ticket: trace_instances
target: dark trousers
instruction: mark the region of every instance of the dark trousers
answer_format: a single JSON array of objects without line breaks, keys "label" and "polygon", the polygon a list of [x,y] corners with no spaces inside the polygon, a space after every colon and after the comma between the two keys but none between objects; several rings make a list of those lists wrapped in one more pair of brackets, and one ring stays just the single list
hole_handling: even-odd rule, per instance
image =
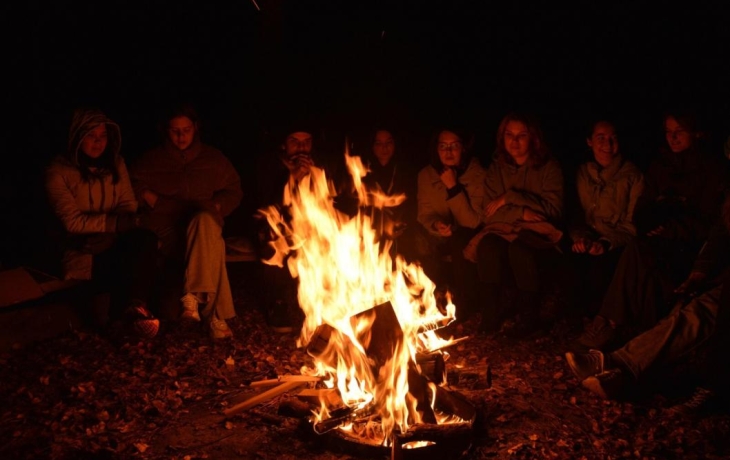
[{"label": "dark trousers", "polygon": [[464,257],[463,251],[469,241],[475,235],[475,230],[461,227],[454,231],[450,237],[443,237],[435,236],[419,226],[419,231],[413,236],[416,240],[413,248],[416,260],[420,263],[426,276],[433,281],[440,292],[450,291],[452,300],[457,309],[457,318],[466,318],[472,314],[477,306],[477,274],[476,265]]},{"label": "dark trousers", "polygon": [[114,244],[101,253],[94,255],[92,279],[99,292],[107,292],[111,293],[110,315],[112,319],[119,317],[125,308],[129,306],[134,299],[147,303],[150,299],[150,295],[158,273],[158,240],[156,234],[149,230],[139,228],[117,234]]},{"label": "dark trousers", "polygon": [[699,249],[674,241],[658,238],[637,238],[625,247],[604,297],[598,314],[630,329],[640,332],[651,327],[671,310],[673,302],[672,290],[687,277]]},{"label": "dark trousers", "polygon": [[566,252],[566,261],[561,268],[565,270],[562,288],[568,297],[568,306],[570,312],[578,315],[592,317],[596,315],[601,307],[601,303],[606,293],[624,248],[618,248],[596,256],[585,253]]},{"label": "dark trousers", "polygon": [[[519,238],[511,242],[495,234],[486,234],[477,247],[477,262],[479,281],[480,302],[486,327],[495,326],[503,316],[530,311],[535,315],[540,306],[540,295],[543,287],[544,267],[551,260],[556,260],[559,253],[555,247],[538,248]],[[515,286],[517,297],[513,303],[507,304],[505,287]]]}]

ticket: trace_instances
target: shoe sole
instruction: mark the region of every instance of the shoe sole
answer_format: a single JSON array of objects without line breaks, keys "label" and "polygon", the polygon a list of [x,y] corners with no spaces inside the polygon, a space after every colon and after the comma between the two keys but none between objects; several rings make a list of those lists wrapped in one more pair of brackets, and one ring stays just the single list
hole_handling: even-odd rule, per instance
[{"label": "shoe sole", "polygon": [[585,375],[578,371],[578,367],[575,361],[575,354],[572,352],[566,352],[565,355],[566,361],[569,367],[573,373],[578,379],[578,380],[583,381],[588,378],[593,377],[598,374],[585,374]]},{"label": "shoe sole", "polygon": [[582,386],[598,396],[603,399],[610,399],[609,395],[605,391],[600,382],[595,376],[586,378],[582,382]]},{"label": "shoe sole", "polygon": [[211,333],[210,336],[213,339],[218,340],[223,339],[232,338],[233,334],[231,333],[220,333],[222,334],[216,333]]},{"label": "shoe sole", "polygon": [[201,322],[201,319],[199,315],[195,315],[183,313],[180,317],[180,320],[186,322],[192,322],[196,323]]}]

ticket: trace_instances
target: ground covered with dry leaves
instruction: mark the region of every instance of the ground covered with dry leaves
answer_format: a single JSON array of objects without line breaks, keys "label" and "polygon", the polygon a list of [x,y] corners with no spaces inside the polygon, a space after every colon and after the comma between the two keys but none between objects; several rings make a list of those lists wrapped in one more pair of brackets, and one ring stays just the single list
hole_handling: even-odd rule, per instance
[{"label": "ground covered with dry leaves", "polygon": [[[391,457],[388,449],[364,450],[332,441],[332,434],[315,435],[308,421],[279,412],[291,395],[286,394],[229,418],[222,411],[257,393],[247,386],[250,382],[298,372],[310,359],[304,351],[296,347],[296,336],[277,334],[266,327],[255,293],[256,283],[238,282],[232,277],[239,316],[230,322],[236,338],[216,343],[196,329],[184,329],[174,322],[165,322],[160,334],[148,343],[132,339],[112,341],[90,331],[79,331],[3,354],[0,361],[3,370],[0,385],[0,458],[59,459],[308,459],[323,460]],[[464,396],[477,410],[472,441],[458,458],[571,458],[582,459],[624,458],[691,459],[730,458],[730,417],[725,409],[697,418],[668,417],[663,411],[680,393],[677,384],[637,394],[626,402],[603,401],[581,388],[566,366],[563,356],[566,342],[576,334],[577,325],[567,320],[557,322],[551,331],[516,342],[498,336],[470,338],[448,349],[447,372],[455,372],[456,366],[475,369],[473,379],[464,378],[448,389]],[[490,386],[482,372],[488,364],[492,377]],[[460,333],[470,335],[469,325]]]}]

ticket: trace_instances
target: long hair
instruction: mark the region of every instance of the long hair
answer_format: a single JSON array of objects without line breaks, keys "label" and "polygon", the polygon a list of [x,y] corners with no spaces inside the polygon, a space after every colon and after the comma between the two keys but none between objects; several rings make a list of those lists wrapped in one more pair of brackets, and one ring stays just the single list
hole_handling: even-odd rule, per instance
[{"label": "long hair", "polygon": [[496,146],[494,154],[494,159],[503,163],[514,164],[514,160],[506,149],[505,144],[504,137],[506,129],[508,123],[514,121],[523,123],[527,128],[529,135],[529,153],[528,164],[532,166],[539,166],[547,162],[551,155],[544,139],[542,131],[536,118],[528,114],[515,112],[511,112],[502,118],[497,131]]}]

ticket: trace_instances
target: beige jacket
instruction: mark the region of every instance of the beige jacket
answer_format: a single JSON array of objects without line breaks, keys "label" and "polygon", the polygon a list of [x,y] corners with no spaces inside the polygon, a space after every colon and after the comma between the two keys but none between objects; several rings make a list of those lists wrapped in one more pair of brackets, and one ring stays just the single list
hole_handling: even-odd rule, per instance
[{"label": "beige jacket", "polygon": [[418,173],[417,190],[417,220],[431,234],[438,235],[433,226],[438,221],[449,223],[457,227],[477,228],[482,221],[481,217],[486,204],[484,183],[485,171],[476,158],[472,158],[463,174],[457,178],[464,190],[448,200],[447,190],[435,168],[429,164]]},{"label": "beige jacket", "polygon": [[[69,146],[67,152],[54,158],[46,169],[45,184],[48,199],[52,209],[64,228],[68,239],[78,235],[86,235],[115,232],[116,228],[106,228],[115,219],[109,219],[109,214],[132,213],[137,211],[138,204],[134,195],[126,165],[123,159],[119,154],[121,142],[119,127],[100,112],[91,110],[77,112],[73,119],[69,135]],[[83,178],[78,159],[80,143],[84,136],[102,123],[107,124],[108,138],[107,148],[104,154],[112,157],[118,173],[118,182],[114,182],[112,174],[104,169],[91,168],[91,173],[87,179]],[[92,269],[92,255],[80,251],[69,246],[64,251],[62,262],[64,278],[86,280],[91,279]]]}]

